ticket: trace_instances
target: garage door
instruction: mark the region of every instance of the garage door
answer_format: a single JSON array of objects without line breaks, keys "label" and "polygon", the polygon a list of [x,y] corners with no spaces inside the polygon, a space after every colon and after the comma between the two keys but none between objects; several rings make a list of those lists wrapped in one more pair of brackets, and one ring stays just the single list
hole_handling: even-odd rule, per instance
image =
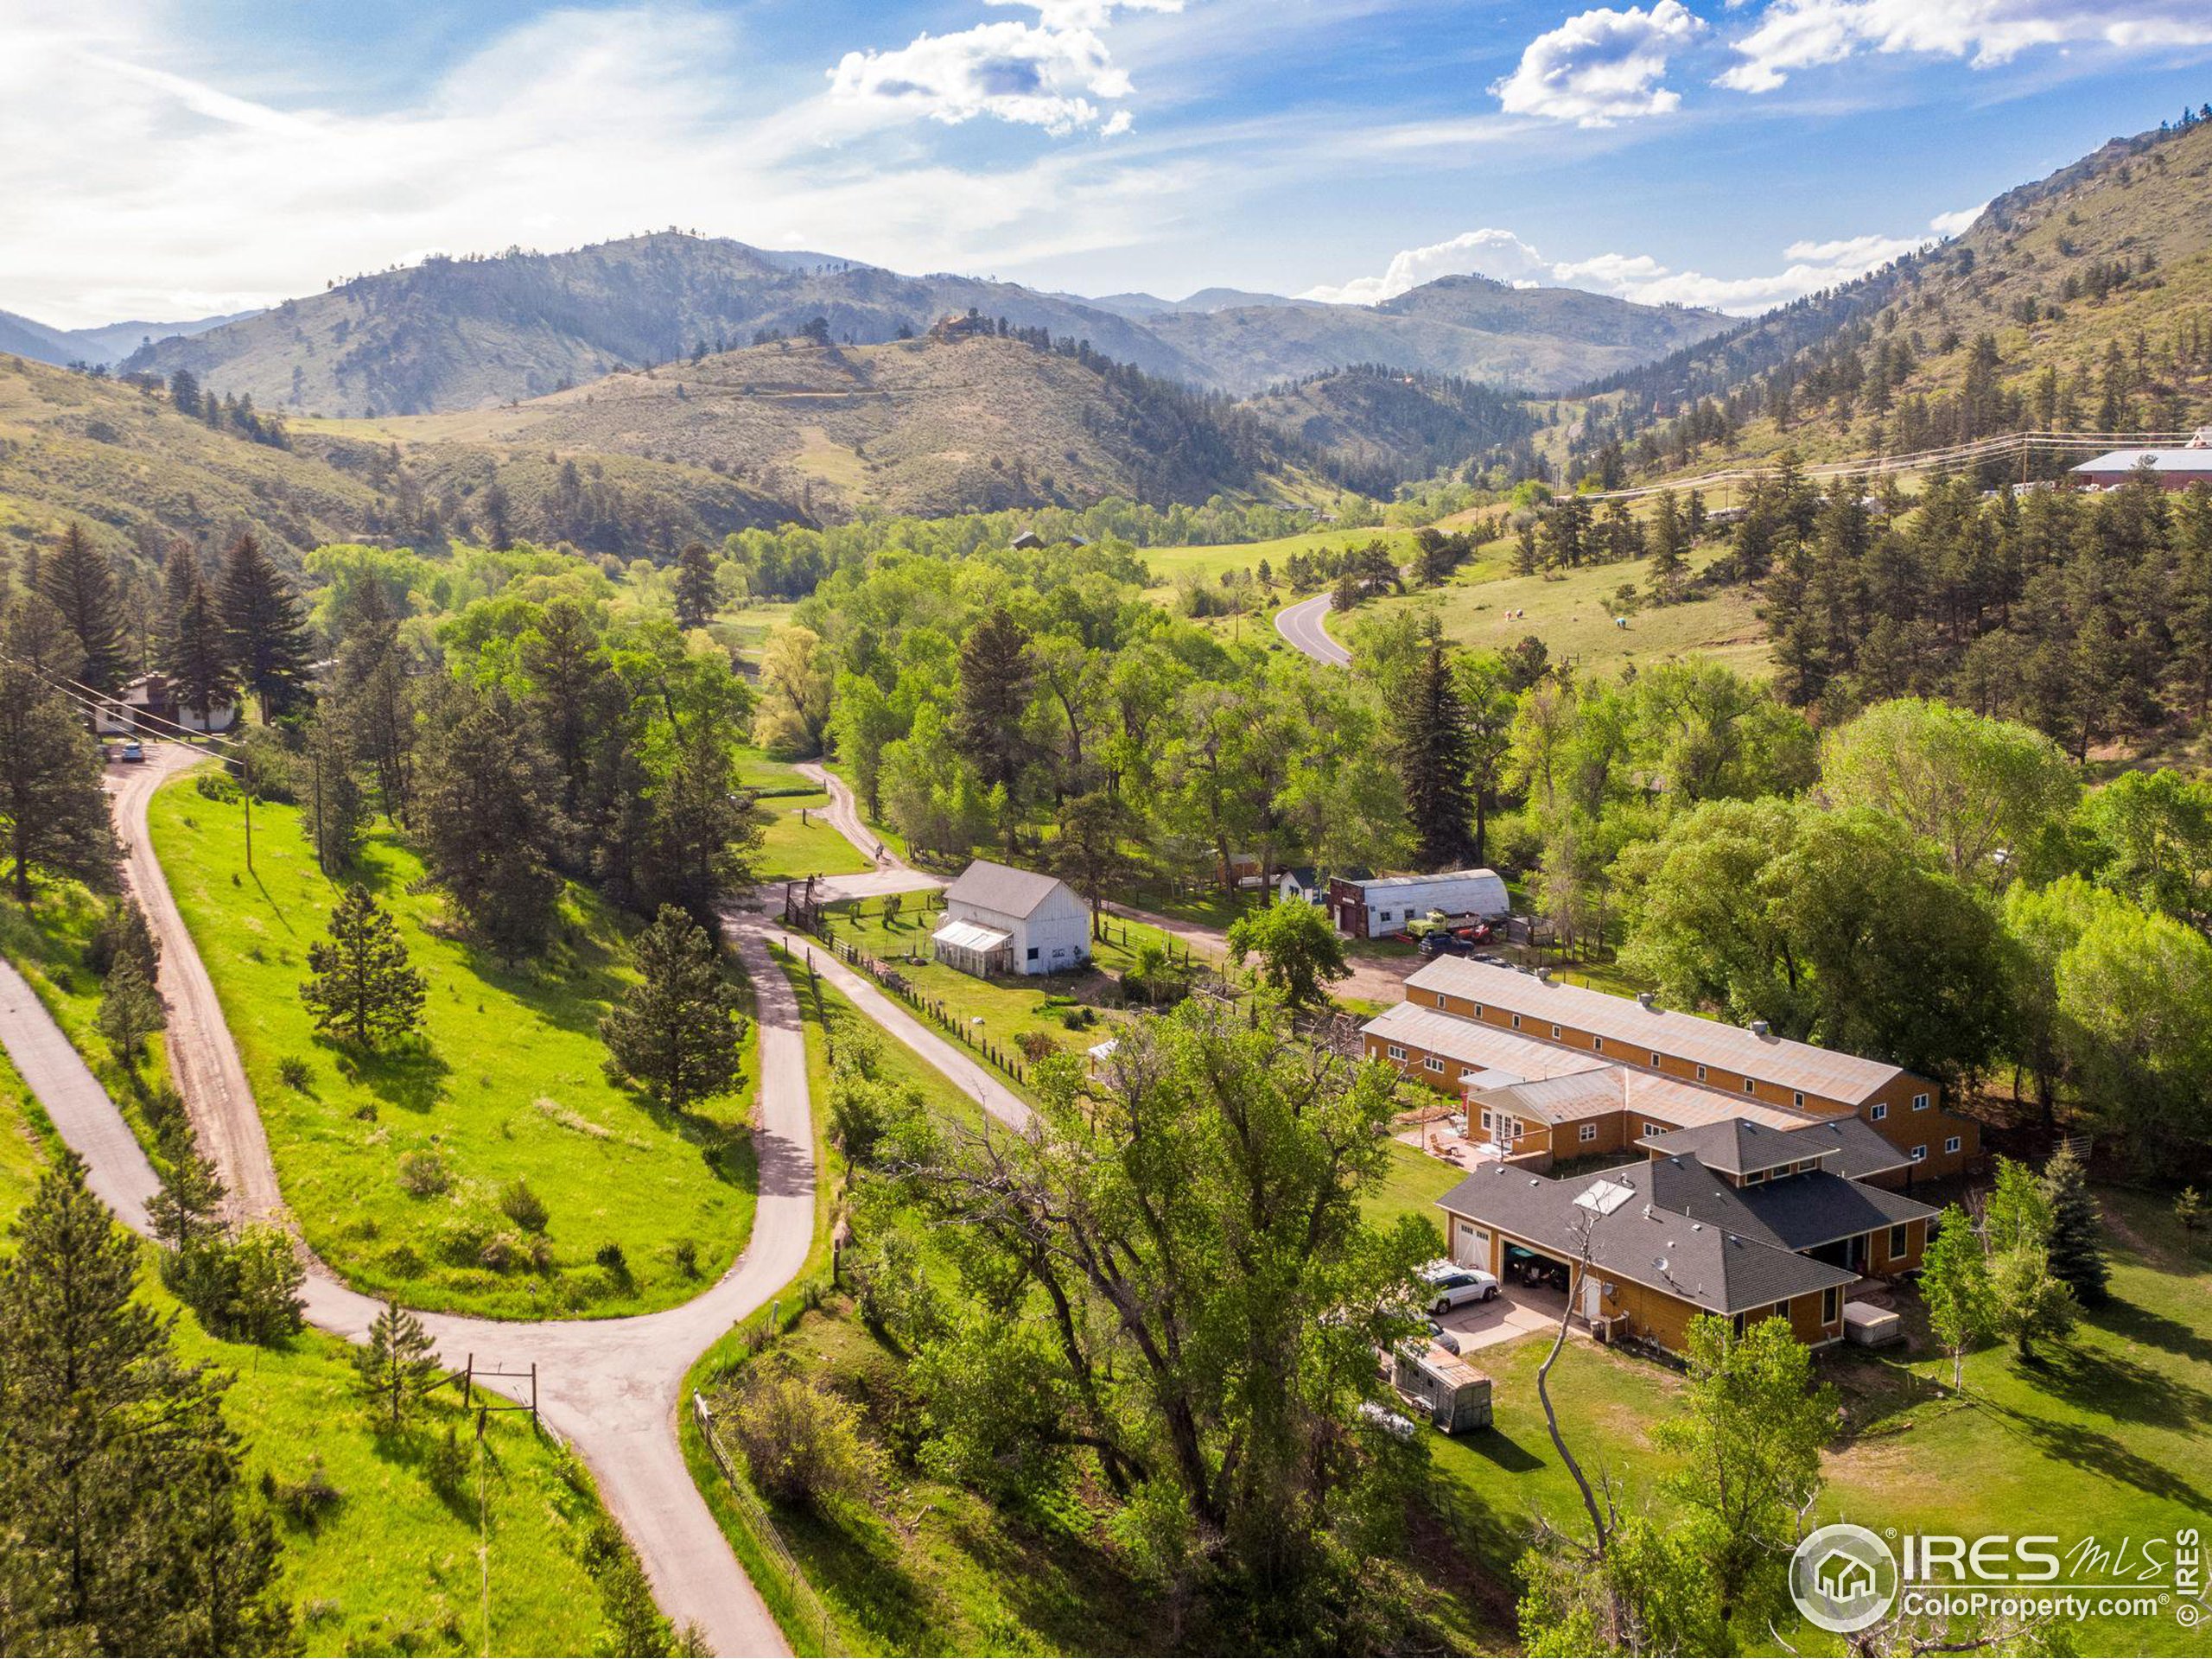
[{"label": "garage door", "polygon": [[1491,1238],[1490,1230],[1465,1219],[1456,1219],[1454,1226],[1453,1260],[1458,1265],[1487,1269],[1491,1268]]}]

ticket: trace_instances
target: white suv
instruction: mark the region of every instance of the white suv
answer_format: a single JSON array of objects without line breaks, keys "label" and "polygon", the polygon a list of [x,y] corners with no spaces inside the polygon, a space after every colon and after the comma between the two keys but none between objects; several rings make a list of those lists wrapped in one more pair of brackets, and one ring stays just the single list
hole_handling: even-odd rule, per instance
[{"label": "white suv", "polygon": [[1500,1281],[1489,1273],[1439,1260],[1420,1269],[1419,1274],[1430,1288],[1427,1306],[1431,1313],[1441,1313],[1471,1302],[1487,1302],[1500,1294]]}]

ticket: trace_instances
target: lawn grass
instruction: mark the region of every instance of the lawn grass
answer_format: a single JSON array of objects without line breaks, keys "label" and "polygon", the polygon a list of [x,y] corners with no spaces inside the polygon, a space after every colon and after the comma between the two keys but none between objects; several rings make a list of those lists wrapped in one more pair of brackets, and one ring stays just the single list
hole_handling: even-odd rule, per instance
[{"label": "lawn grass", "polygon": [[[2113,1224],[2113,1305],[2086,1314],[2075,1338],[2037,1365],[2021,1365],[2006,1347],[1988,1347],[1968,1358],[1965,1400],[1942,1398],[1950,1362],[1924,1347],[1924,1325],[1911,1298],[1903,1303],[1916,1350],[1898,1356],[1829,1350],[1819,1366],[1843,1394],[1850,1434],[1824,1457],[1826,1485],[1811,1524],[1847,1519],[1882,1530],[2058,1535],[2062,1550],[2093,1534],[2110,1547],[2201,1526],[2209,1508],[2203,1454],[2212,1407],[2212,1240],[2183,1235],[2162,1202],[2107,1189],[2099,1195]],[[1455,1440],[1431,1440],[1437,1465],[1466,1495],[1476,1545],[1494,1571],[1510,1572],[1532,1516],[1541,1514],[1580,1530],[1578,1497],[1546,1434],[1533,1375],[1548,1344],[1529,1339],[1478,1351],[1471,1361],[1494,1378],[1495,1430]],[[1591,1470],[1620,1478],[1629,1503],[1664,1505],[1661,1487],[1674,1462],[1651,1442],[1650,1426],[1674,1408],[1681,1380],[1663,1367],[1576,1341],[1564,1353],[1553,1389],[1570,1443]],[[2201,1653],[2201,1638],[2171,1619],[2091,1620],[2074,1634],[2082,1653]],[[1764,1632],[1744,1635],[1751,1651],[1775,1651]]]},{"label": "lawn grass", "polygon": [[[297,995],[308,947],[321,937],[336,891],[315,868],[292,808],[257,808],[254,874],[245,873],[238,813],[213,806],[183,779],[159,791],[151,806],[152,839],[219,995],[254,1090],[286,1199],[312,1248],[359,1289],[420,1306],[503,1317],[628,1314],[682,1301],[716,1278],[746,1242],[753,1218],[754,1177],[748,1122],[751,1085],[679,1117],[660,1111],[606,1079],[597,1022],[630,981],[619,921],[589,893],[573,888],[565,902],[562,939],[546,965],[511,969],[457,938],[417,859],[386,832],[371,837],[357,875],[393,913],[428,988],[425,1046],[359,1059],[317,1039]],[[524,1179],[550,1211],[550,1263],[543,1271],[485,1266],[486,1239],[528,1243],[497,1206],[502,1188]],[[399,1160],[409,1152],[437,1154],[452,1175],[449,1192],[415,1198],[398,1185]],[[287,1059],[305,1061],[312,1076],[304,1090],[286,1086],[277,1069]],[[674,1253],[686,1241],[696,1249],[696,1268],[686,1273]],[[596,1259],[608,1245],[621,1250],[620,1262]]]},{"label": "lawn grass", "polygon": [[779,795],[802,794],[815,792],[818,786],[799,772],[793,763],[775,759],[757,749],[744,747],[737,751],[738,782],[742,788]]},{"label": "lawn grass", "polygon": [[[478,1518],[473,1501],[449,1503],[431,1488],[422,1466],[431,1433],[450,1423],[470,1433],[463,1413],[442,1403],[433,1408],[429,1426],[394,1440],[373,1432],[353,1394],[354,1375],[345,1342],[309,1330],[271,1349],[214,1339],[160,1287],[148,1248],[139,1295],[174,1321],[174,1339],[181,1358],[229,1375],[225,1417],[242,1438],[247,1480],[257,1491],[265,1473],[282,1493],[316,1469],[342,1496],[320,1516],[296,1520],[279,1510],[283,1592],[296,1608],[305,1653],[528,1654],[591,1652],[601,1638],[601,1602],[577,1545],[601,1512],[587,1474],[518,1413],[488,1419],[486,1473],[491,1620],[485,1628]],[[0,1052],[0,1262],[14,1253],[9,1231],[60,1143],[20,1076]]]},{"label": "lawn grass", "polygon": [[[942,912],[921,908],[922,895],[908,894],[895,922],[887,926],[879,899],[838,906],[830,912],[836,938],[894,964],[923,996],[940,1001],[963,1019],[981,1020],[970,1027],[971,1034],[1008,1050],[1015,1050],[1025,1033],[1041,1033],[1063,1051],[1078,1053],[1109,1036],[1111,1024],[1131,1016],[1111,1007],[1119,996],[1110,980],[1132,964],[1135,948],[1147,941],[1166,947],[1170,937],[1143,923],[1108,918],[1108,939],[1092,941],[1093,963],[1081,973],[981,979],[931,960],[931,932],[942,920]],[[1082,1007],[1091,1010],[1092,1024],[1071,1029],[1062,1017]],[[1180,941],[1173,942],[1178,957],[1188,953]],[[918,963],[906,960],[910,952],[922,958]]]},{"label": "lawn grass", "polygon": [[817,791],[803,795],[767,797],[760,802],[760,810],[768,817],[757,871],[763,880],[796,880],[810,874],[835,875],[861,873],[874,868],[873,863],[823,817],[831,802],[827,792]]}]

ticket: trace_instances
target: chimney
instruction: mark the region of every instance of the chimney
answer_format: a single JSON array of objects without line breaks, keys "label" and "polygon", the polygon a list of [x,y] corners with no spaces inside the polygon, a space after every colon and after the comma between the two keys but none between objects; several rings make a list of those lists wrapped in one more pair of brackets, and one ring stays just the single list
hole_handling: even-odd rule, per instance
[{"label": "chimney", "polygon": [[1770,1023],[1763,1019],[1752,1020],[1749,1028],[1753,1035],[1764,1038],[1770,1034]]},{"label": "chimney", "polygon": [[1639,991],[1637,995],[1637,1000],[1640,1007],[1647,1010],[1653,1008],[1655,999],[1654,995],[1649,991]]}]

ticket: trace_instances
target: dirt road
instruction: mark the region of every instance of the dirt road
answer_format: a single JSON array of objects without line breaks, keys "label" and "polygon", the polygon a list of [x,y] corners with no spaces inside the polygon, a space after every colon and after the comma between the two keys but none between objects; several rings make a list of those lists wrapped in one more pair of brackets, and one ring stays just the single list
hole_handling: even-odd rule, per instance
[{"label": "dirt road", "polygon": [[[761,1070],[756,1146],[760,1192],[750,1243],[728,1274],[697,1299],[656,1314],[619,1319],[510,1323],[429,1313],[421,1316],[444,1362],[522,1371],[537,1365],[541,1417],[585,1459],[608,1508],[636,1546],[664,1611],[679,1624],[696,1624],[717,1654],[787,1653],[782,1633],[734,1557],[683,1464],[676,1433],[683,1376],[702,1351],[791,1280],[807,1258],[815,1218],[815,1162],[802,1027],[795,995],[766,948],[771,931],[757,912],[734,912],[735,946],[755,990]],[[145,835],[145,805],[162,778],[202,757],[149,744],[150,761],[111,779],[118,823],[129,845],[125,874],[162,944],[162,988],[169,1005],[168,1040],[181,1091],[242,1213],[282,1217],[282,1198],[251,1090],[208,979]],[[0,1041],[64,1138],[88,1163],[90,1184],[127,1224],[143,1231],[156,1177],[115,1106],[20,977],[0,963]],[[363,1336],[379,1308],[311,1258],[303,1298],[314,1325],[352,1339]]]}]

